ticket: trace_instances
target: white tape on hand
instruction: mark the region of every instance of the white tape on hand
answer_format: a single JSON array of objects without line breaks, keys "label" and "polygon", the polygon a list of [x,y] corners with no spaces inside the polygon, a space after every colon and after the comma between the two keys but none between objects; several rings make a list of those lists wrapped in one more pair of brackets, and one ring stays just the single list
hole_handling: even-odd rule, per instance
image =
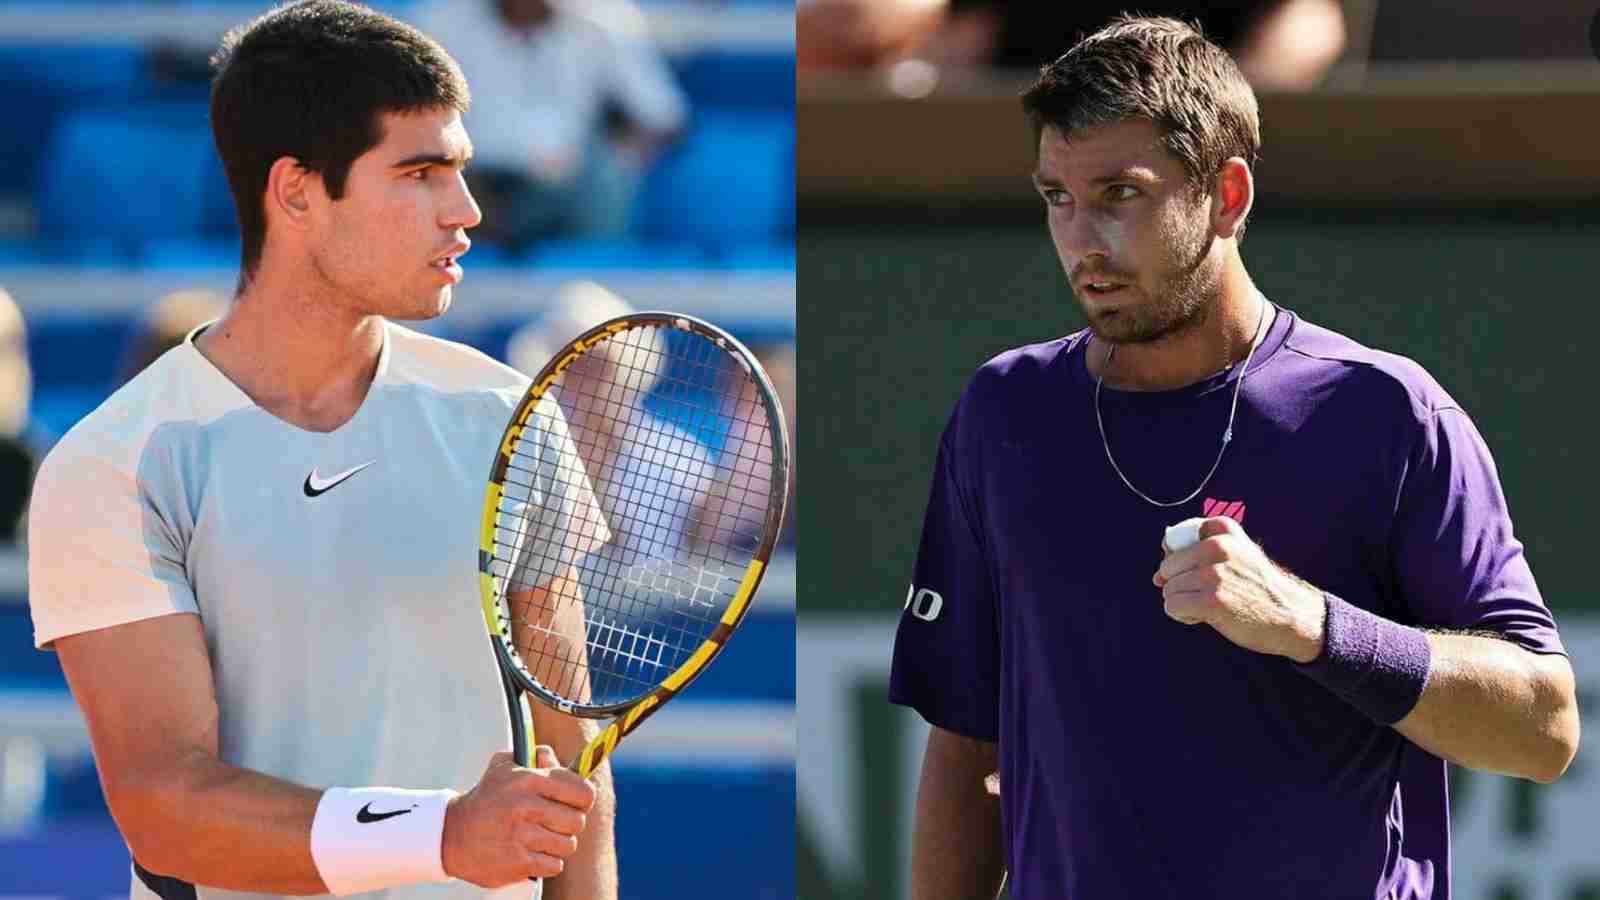
[{"label": "white tape on hand", "polygon": [[1187,548],[1198,542],[1200,526],[1206,520],[1202,518],[1190,518],[1166,528],[1163,539],[1163,550],[1168,553],[1179,551]]}]

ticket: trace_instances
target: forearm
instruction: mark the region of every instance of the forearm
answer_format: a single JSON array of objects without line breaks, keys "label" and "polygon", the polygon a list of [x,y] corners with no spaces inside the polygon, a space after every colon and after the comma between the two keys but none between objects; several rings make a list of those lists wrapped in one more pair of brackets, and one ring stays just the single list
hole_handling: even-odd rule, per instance
[{"label": "forearm", "polygon": [[136,861],[152,872],[207,886],[240,891],[302,895],[328,893],[310,853],[310,830],[321,792],[208,758],[198,757],[155,773],[106,783],[111,809]]},{"label": "forearm", "polygon": [[1441,758],[1473,769],[1528,778],[1543,782],[1553,781],[1564,771],[1576,748],[1578,720],[1576,706],[1572,701],[1570,678],[1561,677],[1561,657],[1541,657],[1502,639],[1466,634],[1428,633],[1427,637],[1432,656],[1428,679],[1416,707],[1393,727],[1413,742]]},{"label": "forearm", "polygon": [[608,761],[601,765],[589,779],[596,792],[595,804],[588,814],[585,831],[579,838],[577,851],[566,861],[562,875],[547,881],[545,892],[546,900],[616,900],[618,893],[617,861],[614,838],[615,795]]},{"label": "forearm", "polygon": [[918,792],[912,849],[911,892],[912,900],[989,900],[998,894],[1005,872],[1002,851],[999,799],[986,791],[984,778],[996,769],[996,745],[970,739],[936,728],[930,734]]},{"label": "forearm", "polygon": [[[616,800],[609,762],[605,762],[588,778],[596,792],[595,804],[587,816],[585,829],[578,839],[578,849],[566,862],[562,875],[547,881],[545,896],[550,900],[615,900],[618,895],[617,863],[614,836],[614,821]],[[571,764],[600,729],[595,721],[568,716],[539,705],[534,710],[535,733],[539,742],[549,744],[564,763]]]}]

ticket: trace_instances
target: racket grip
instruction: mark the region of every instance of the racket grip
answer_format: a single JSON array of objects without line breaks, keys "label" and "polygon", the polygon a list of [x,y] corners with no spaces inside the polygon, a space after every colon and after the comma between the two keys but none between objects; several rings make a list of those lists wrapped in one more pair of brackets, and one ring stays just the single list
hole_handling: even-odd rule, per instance
[{"label": "racket grip", "polygon": [[532,766],[530,727],[525,706],[522,702],[520,692],[508,675],[502,671],[502,682],[506,697],[508,713],[511,725],[513,758],[517,765],[527,767]]},{"label": "racket grip", "polygon": [[[510,677],[501,668],[502,682],[507,702],[507,707],[511,725],[513,758],[517,765],[527,767],[531,766],[531,724],[528,720],[527,711],[521,699],[521,694]],[[531,883],[540,883],[540,878],[528,878]]]}]

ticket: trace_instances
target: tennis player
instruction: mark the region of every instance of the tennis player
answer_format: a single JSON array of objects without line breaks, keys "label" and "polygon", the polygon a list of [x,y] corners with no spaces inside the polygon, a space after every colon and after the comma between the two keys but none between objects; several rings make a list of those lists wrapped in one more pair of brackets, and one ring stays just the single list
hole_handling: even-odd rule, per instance
[{"label": "tennis player", "polygon": [[[382,891],[391,897],[531,896],[530,876],[550,877],[549,897],[615,898],[609,774],[587,783],[556,764],[579,753],[594,728],[534,705],[538,769],[512,764],[504,696],[481,618],[475,561],[484,481],[503,428],[528,379],[476,352],[390,323],[389,319],[429,319],[447,310],[479,212],[460,175],[472,148],[460,121],[470,97],[456,63],[428,37],[381,14],[336,0],[285,5],[227,35],[218,54],[210,114],[244,237],[241,283],[226,315],[158,359],[64,437],[43,465],[31,509],[30,596],[38,646],[55,650],[86,718],[108,803],[136,863],[131,893],[136,900]],[[579,465],[570,437],[559,423],[544,433],[534,483],[549,511],[529,545],[600,519],[585,480],[553,477],[556,467]],[[571,568],[534,591],[566,590]],[[590,548],[561,546],[569,559]]]},{"label": "tennis player", "polygon": [[[957,403],[940,444],[918,560],[895,646],[890,699],[915,708],[932,724],[918,794],[911,879],[915,899],[993,897],[1007,872],[1012,898],[1448,898],[1450,889],[1445,761],[1548,783],[1574,758],[1579,732],[1572,669],[1513,529],[1490,452],[1464,410],[1417,364],[1321,328],[1262,296],[1240,260],[1239,241],[1252,206],[1259,134],[1256,99],[1228,55],[1176,20],[1120,18],[1046,67],[1022,99],[1039,141],[1035,180],[1057,253],[1090,325],[1084,332],[1004,353],[982,366]],[[1194,545],[1164,554],[1164,528],[1188,517],[1205,517]],[[985,791],[986,774],[999,770],[999,801]]]}]

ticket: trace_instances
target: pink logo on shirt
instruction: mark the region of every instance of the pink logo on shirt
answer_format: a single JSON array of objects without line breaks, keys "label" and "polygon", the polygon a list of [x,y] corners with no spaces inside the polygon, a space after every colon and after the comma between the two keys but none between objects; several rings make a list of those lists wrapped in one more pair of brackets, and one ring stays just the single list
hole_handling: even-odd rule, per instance
[{"label": "pink logo on shirt", "polygon": [[1203,514],[1207,517],[1224,517],[1229,518],[1242,525],[1246,508],[1244,501],[1228,501],[1205,498],[1203,502]]}]

